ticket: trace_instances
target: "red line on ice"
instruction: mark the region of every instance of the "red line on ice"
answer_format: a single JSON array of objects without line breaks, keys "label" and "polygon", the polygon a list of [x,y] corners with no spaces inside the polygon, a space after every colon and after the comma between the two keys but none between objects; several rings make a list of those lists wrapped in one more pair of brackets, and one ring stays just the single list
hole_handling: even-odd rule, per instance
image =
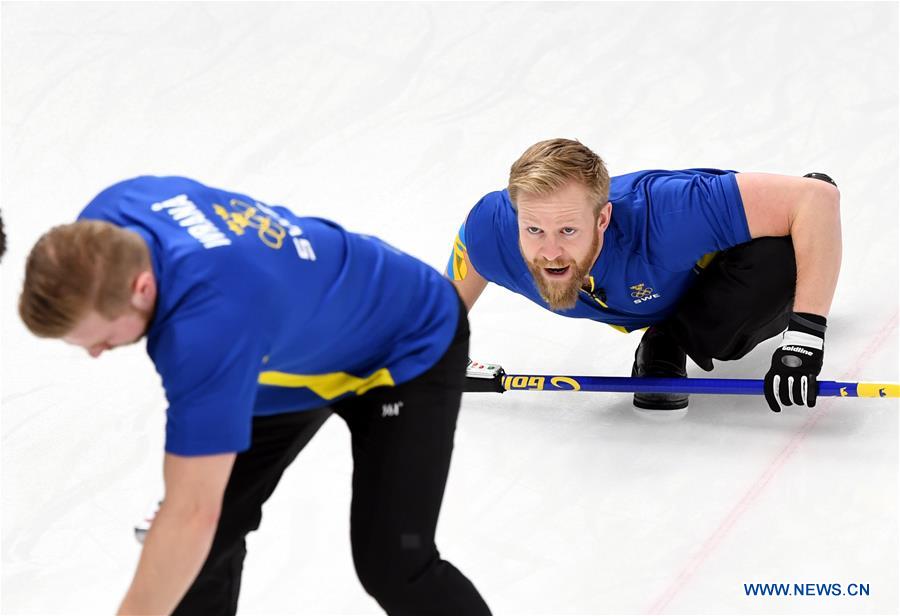
[{"label": "red line on ice", "polygon": [[[744,513],[762,492],[772,479],[784,466],[808,434],[834,402],[834,398],[827,398],[819,402],[816,409],[807,419],[784,448],[777,454],[754,483],[731,510],[694,556],[687,563],[672,583],[656,599],[645,612],[649,614],[660,614],[672,600],[688,583],[696,571],[715,550]],[[852,365],[850,369],[841,380],[855,381],[861,369],[867,361],[894,333],[898,325],[898,312],[895,312]]]}]

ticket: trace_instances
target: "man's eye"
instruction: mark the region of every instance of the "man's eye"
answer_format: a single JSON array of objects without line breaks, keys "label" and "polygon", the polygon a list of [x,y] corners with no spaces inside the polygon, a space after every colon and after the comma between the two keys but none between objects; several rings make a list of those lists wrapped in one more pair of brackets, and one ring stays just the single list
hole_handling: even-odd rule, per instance
[{"label": "man's eye", "polygon": [[542,229],[532,226],[528,226],[530,227],[526,227],[526,231],[530,234],[535,235],[540,233]]},{"label": "man's eye", "polygon": [[562,233],[565,235],[569,236],[573,235],[576,231],[576,229],[569,227],[567,227],[562,229]]}]

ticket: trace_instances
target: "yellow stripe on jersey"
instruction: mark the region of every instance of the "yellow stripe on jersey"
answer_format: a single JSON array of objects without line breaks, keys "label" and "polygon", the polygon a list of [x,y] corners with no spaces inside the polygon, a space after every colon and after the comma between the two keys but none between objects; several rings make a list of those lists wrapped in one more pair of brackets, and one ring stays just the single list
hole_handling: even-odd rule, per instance
[{"label": "yellow stripe on jersey", "polygon": [[362,378],[343,372],[338,372],[316,375],[308,375],[294,374],[276,371],[267,371],[260,373],[258,380],[260,384],[280,387],[297,388],[308,388],[321,398],[325,400],[332,400],[350,392],[361,395],[369,390],[379,386],[394,386],[395,383],[387,367],[376,371],[367,377]]},{"label": "yellow stripe on jersey", "polygon": [[602,301],[596,296],[594,295],[595,287],[595,283],[593,275],[589,275],[590,288],[588,292],[594,300],[604,308],[608,309],[608,305]]},{"label": "yellow stripe on jersey", "polygon": [[466,248],[460,239],[458,233],[453,244],[452,269],[453,280],[461,281],[465,279],[468,272],[465,258],[466,254]]},{"label": "yellow stripe on jersey", "polygon": [[705,269],[714,258],[719,254],[717,250],[704,255],[696,262],[696,266],[701,269]]},{"label": "yellow stripe on jersey", "polygon": [[[608,309],[607,304],[602,301],[596,296],[594,295],[595,287],[595,283],[593,275],[589,275],[590,289],[586,291],[596,302],[604,308]],[[629,330],[622,326],[605,323],[605,324],[622,333],[630,333]]]}]

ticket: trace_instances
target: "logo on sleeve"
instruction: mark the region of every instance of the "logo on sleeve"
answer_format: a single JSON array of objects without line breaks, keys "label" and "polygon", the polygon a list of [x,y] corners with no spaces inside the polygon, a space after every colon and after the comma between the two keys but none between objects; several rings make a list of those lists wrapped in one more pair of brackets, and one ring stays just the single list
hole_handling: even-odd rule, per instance
[{"label": "logo on sleeve", "polygon": [[629,287],[631,291],[631,295],[634,304],[639,304],[643,302],[649,301],[655,298],[659,298],[660,294],[653,291],[654,290],[643,283],[639,283]]}]

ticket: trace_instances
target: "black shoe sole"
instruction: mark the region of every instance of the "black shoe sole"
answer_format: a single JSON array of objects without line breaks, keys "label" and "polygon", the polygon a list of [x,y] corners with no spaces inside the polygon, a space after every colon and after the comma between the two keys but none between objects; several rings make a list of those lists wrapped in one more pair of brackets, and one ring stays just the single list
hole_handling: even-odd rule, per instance
[{"label": "black shoe sole", "polygon": [[[689,395],[674,397],[678,394],[671,394],[635,393],[633,399],[633,406],[646,410],[680,410],[688,407],[689,403]],[[637,373],[637,367],[633,364],[631,376],[640,378]]]},{"label": "black shoe sole", "polygon": [[670,394],[635,394],[633,400],[633,406],[646,410],[680,410],[688,407],[689,403],[689,397],[674,399],[660,399],[660,396],[670,396]]}]

